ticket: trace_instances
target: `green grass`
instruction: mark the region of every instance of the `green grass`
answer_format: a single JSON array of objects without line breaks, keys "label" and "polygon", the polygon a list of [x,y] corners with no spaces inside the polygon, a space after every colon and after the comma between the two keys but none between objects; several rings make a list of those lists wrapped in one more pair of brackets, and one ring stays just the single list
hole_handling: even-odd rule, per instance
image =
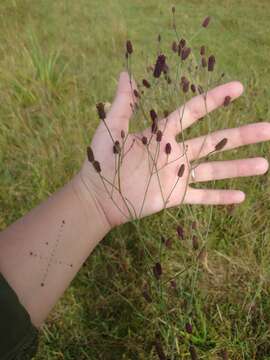
[{"label": "green grass", "polygon": [[[221,349],[226,348],[230,359],[270,359],[270,287],[270,251],[269,234],[270,196],[268,175],[259,178],[233,180],[211,185],[216,186],[242,188],[247,194],[246,202],[232,210],[226,207],[205,208],[200,206],[186,207],[172,213],[185,229],[186,239],[182,242],[176,237],[175,224],[169,216],[157,215],[143,220],[140,227],[145,242],[154,256],[158,258],[161,235],[171,236],[173,244],[171,249],[162,248],[165,279],[187,266],[187,271],[177,278],[177,290],[165,285],[162,294],[156,282],[145,274],[149,263],[142,255],[142,247],[136,228],[129,224],[112,231],[96,249],[52,313],[42,331],[39,352],[35,360],[77,359],[127,360],[158,359],[152,344],[158,331],[169,359],[189,359],[189,342],[194,342],[201,359],[218,359]],[[96,101],[112,101],[119,71],[124,67],[123,55],[125,39],[131,38],[135,48],[134,70],[139,73],[154,51],[157,34],[161,33],[163,40],[169,39],[170,9],[172,4],[168,1],[140,0],[111,0],[107,1],[89,0],[68,1],[2,0],[0,6],[0,225],[2,229],[32,208],[66,182],[80,167],[85,151],[98,121],[95,112]],[[226,80],[237,79],[243,82],[246,88],[244,96],[227,111],[218,111],[211,121],[211,128],[230,127],[262,120],[269,120],[269,88],[270,80],[269,63],[270,37],[268,1],[198,0],[176,0],[177,21],[185,37],[190,37],[206,14],[214,18],[208,30],[198,37],[197,45],[204,41],[217,58],[219,72],[226,72]],[[198,262],[189,241],[194,232],[190,225],[195,219],[198,224],[196,233],[200,241],[207,237],[208,265],[214,275],[209,274]],[[227,153],[223,158],[261,155],[268,157],[270,144],[263,144]],[[153,302],[148,304],[141,294],[145,282],[150,283]],[[192,340],[184,331],[187,321],[192,321],[194,332]],[[198,133],[205,126],[202,121],[189,135]]]}]

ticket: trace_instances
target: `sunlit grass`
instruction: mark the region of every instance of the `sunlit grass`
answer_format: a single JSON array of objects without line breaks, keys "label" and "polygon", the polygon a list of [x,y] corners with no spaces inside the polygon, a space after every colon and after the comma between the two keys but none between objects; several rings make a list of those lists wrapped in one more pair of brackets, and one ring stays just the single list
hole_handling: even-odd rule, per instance
[{"label": "sunlit grass", "polygon": [[[160,214],[143,220],[141,224],[144,240],[151,251],[158,256],[161,235],[172,238],[172,246],[169,250],[163,246],[164,276],[168,277],[186,266],[189,270],[177,278],[177,289],[169,288],[160,298],[155,280],[150,280],[152,303],[147,303],[142,294],[143,286],[150,279],[146,275],[147,266],[134,225],[126,225],[112,231],[96,249],[51,315],[42,332],[40,348],[36,360],[83,359],[158,359],[153,344],[157,332],[161,333],[163,346],[170,359],[189,359],[190,336],[185,333],[185,323],[193,323],[193,341],[202,359],[218,359],[221,349],[227,349],[230,359],[268,359],[270,351],[269,315],[270,311],[269,290],[269,210],[269,180],[267,175],[259,178],[233,180],[210,185],[244,189],[248,200],[235,208],[218,207],[213,209],[207,239],[209,273],[197,260],[198,253],[192,249],[191,237],[195,234],[200,242],[204,240],[207,232],[211,210],[202,206],[186,207],[172,213],[184,228],[185,240],[177,238],[175,222],[169,217],[162,218]],[[124,67],[124,41],[131,37],[135,50],[134,71],[138,73],[145,65],[145,61],[155,54],[157,33],[161,33],[162,39],[169,39],[170,12],[171,2],[111,0],[105,3],[93,0],[66,1],[2,0],[0,6],[0,97],[1,101],[0,142],[0,226],[3,228],[33,207],[66,182],[79,168],[84,156],[86,147],[98,122],[94,105],[100,101],[112,101],[119,71]],[[270,32],[268,24],[268,1],[180,1],[176,2],[179,26],[185,36],[190,37],[206,14],[211,14],[213,21],[207,33],[199,35],[198,42],[204,40],[216,55],[218,70],[226,72],[225,81],[238,78],[246,87],[245,95],[226,111],[218,111],[212,119],[211,128],[230,127],[261,120],[269,120],[269,53]],[[270,145],[264,144],[226,153],[225,158],[261,155],[268,157]],[[207,130],[203,120],[188,133],[192,136]],[[196,231],[190,226],[195,220],[197,225]]]}]

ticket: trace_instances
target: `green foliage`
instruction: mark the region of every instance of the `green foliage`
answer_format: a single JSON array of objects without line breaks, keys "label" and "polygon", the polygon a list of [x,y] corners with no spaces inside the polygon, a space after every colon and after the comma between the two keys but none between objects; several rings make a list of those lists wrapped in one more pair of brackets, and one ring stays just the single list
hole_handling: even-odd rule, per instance
[{"label": "green foliage", "polygon": [[[247,199],[241,206],[208,208],[200,206],[186,207],[166,215],[160,214],[143,220],[139,228],[134,224],[128,224],[112,231],[96,249],[52,313],[42,331],[40,347],[36,360],[77,359],[127,360],[158,359],[153,345],[158,331],[165,352],[172,359],[190,359],[189,344],[194,344],[201,359],[220,359],[221,349],[226,349],[230,359],[268,359],[270,352],[269,316],[270,312],[269,287],[270,266],[269,217],[269,177],[265,176],[259,178],[231,180],[217,184],[222,187],[242,188],[247,194]],[[80,168],[86,147],[97,124],[95,104],[100,101],[112,101],[119,71],[124,67],[124,40],[131,38],[134,45],[134,71],[138,74],[155,52],[157,34],[161,33],[162,41],[170,40],[169,32],[171,3],[167,1],[113,0],[103,2],[95,0],[62,1],[2,0],[0,6],[0,116],[0,227],[4,228],[62,185]],[[186,1],[178,0],[176,4],[177,22],[185,37],[191,38],[206,14],[214,18],[206,34],[199,34],[197,45],[202,41],[216,54],[218,70],[226,74],[225,81],[238,78],[246,87],[245,95],[228,109],[216,112],[211,121],[211,129],[232,127],[251,122],[269,119],[269,61],[270,39],[268,1],[198,0]],[[257,154],[268,157],[270,145],[262,144],[224,154],[222,158],[253,156]],[[153,264],[144,255],[141,237],[156,261],[161,258],[164,265],[161,282],[149,275]],[[197,235],[200,245],[207,238],[208,269],[200,250],[192,250],[192,235]],[[207,124],[202,120],[188,132],[188,137],[207,131]],[[177,224],[184,226],[185,240],[180,240],[176,233]],[[166,248],[161,240],[162,235],[172,239],[172,248]],[[147,302],[142,294],[146,283],[152,302]],[[193,335],[184,331],[187,321],[193,324]],[[175,289],[170,281],[177,272]],[[191,225],[195,220],[198,224],[195,230]]]}]

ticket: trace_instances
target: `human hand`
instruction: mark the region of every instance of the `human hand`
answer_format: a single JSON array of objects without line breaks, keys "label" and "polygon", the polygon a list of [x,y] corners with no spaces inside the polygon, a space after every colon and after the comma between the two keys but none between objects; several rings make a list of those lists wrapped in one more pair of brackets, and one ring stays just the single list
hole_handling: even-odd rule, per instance
[{"label": "human hand", "polygon": [[238,82],[232,82],[216,87],[208,92],[206,98],[202,95],[198,95],[187,102],[184,107],[179,108],[165,118],[157,121],[159,132],[149,128],[140,133],[128,133],[129,121],[132,115],[135,99],[132,89],[137,89],[133,79],[131,87],[128,73],[123,72],[120,76],[116,97],[104,121],[101,121],[94,135],[91,146],[96,162],[90,162],[86,159],[80,172],[81,180],[98,203],[111,227],[124,223],[132,219],[139,218],[155,213],[165,208],[177,206],[182,203],[187,204],[226,204],[241,203],[245,198],[245,194],[238,190],[220,190],[194,189],[191,183],[237,177],[258,175],[266,172],[268,168],[267,160],[259,157],[239,160],[219,161],[208,161],[200,162],[195,166],[193,161],[201,159],[209,154],[232,149],[249,144],[270,140],[270,123],[265,122],[246,125],[236,128],[220,130],[203,136],[177,143],[176,136],[206,114],[206,109],[210,112],[223,105],[225,97],[229,96],[233,101],[243,93],[243,85]]}]

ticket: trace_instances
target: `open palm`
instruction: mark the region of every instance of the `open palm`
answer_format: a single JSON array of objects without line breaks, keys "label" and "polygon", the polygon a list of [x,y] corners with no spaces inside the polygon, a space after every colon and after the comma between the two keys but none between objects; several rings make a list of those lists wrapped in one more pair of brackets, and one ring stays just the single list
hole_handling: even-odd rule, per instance
[{"label": "open palm", "polygon": [[[229,150],[243,145],[270,140],[270,124],[266,122],[246,125],[238,128],[220,130],[203,136],[177,143],[176,136],[206,114],[206,107],[209,112],[223,105],[225,97],[229,96],[232,100],[243,94],[243,86],[238,82],[232,82],[219,86],[208,92],[205,100],[204,94],[194,97],[181,108],[177,109],[166,118],[157,121],[158,128],[161,132],[154,131],[150,128],[140,133],[129,134],[128,129],[134,103],[134,97],[132,89],[136,88],[134,81],[131,88],[128,74],[124,71],[120,76],[116,97],[104,121],[100,123],[94,135],[91,146],[95,159],[100,166],[100,172],[86,159],[80,174],[84,183],[99,203],[110,224],[114,226],[135,218],[143,217],[159,211],[166,207],[176,206],[182,203],[197,204],[229,204],[242,202],[245,197],[244,192],[237,190],[218,190],[194,189],[190,184],[197,182],[256,175],[265,173],[268,168],[268,162],[263,158],[254,158],[225,161],[203,161],[195,166],[194,161],[202,158],[212,152],[216,152],[216,146],[225,138],[225,145],[219,151]],[[194,167],[196,176],[191,177],[191,171]],[[114,147],[115,141],[119,141],[119,146]]]}]

